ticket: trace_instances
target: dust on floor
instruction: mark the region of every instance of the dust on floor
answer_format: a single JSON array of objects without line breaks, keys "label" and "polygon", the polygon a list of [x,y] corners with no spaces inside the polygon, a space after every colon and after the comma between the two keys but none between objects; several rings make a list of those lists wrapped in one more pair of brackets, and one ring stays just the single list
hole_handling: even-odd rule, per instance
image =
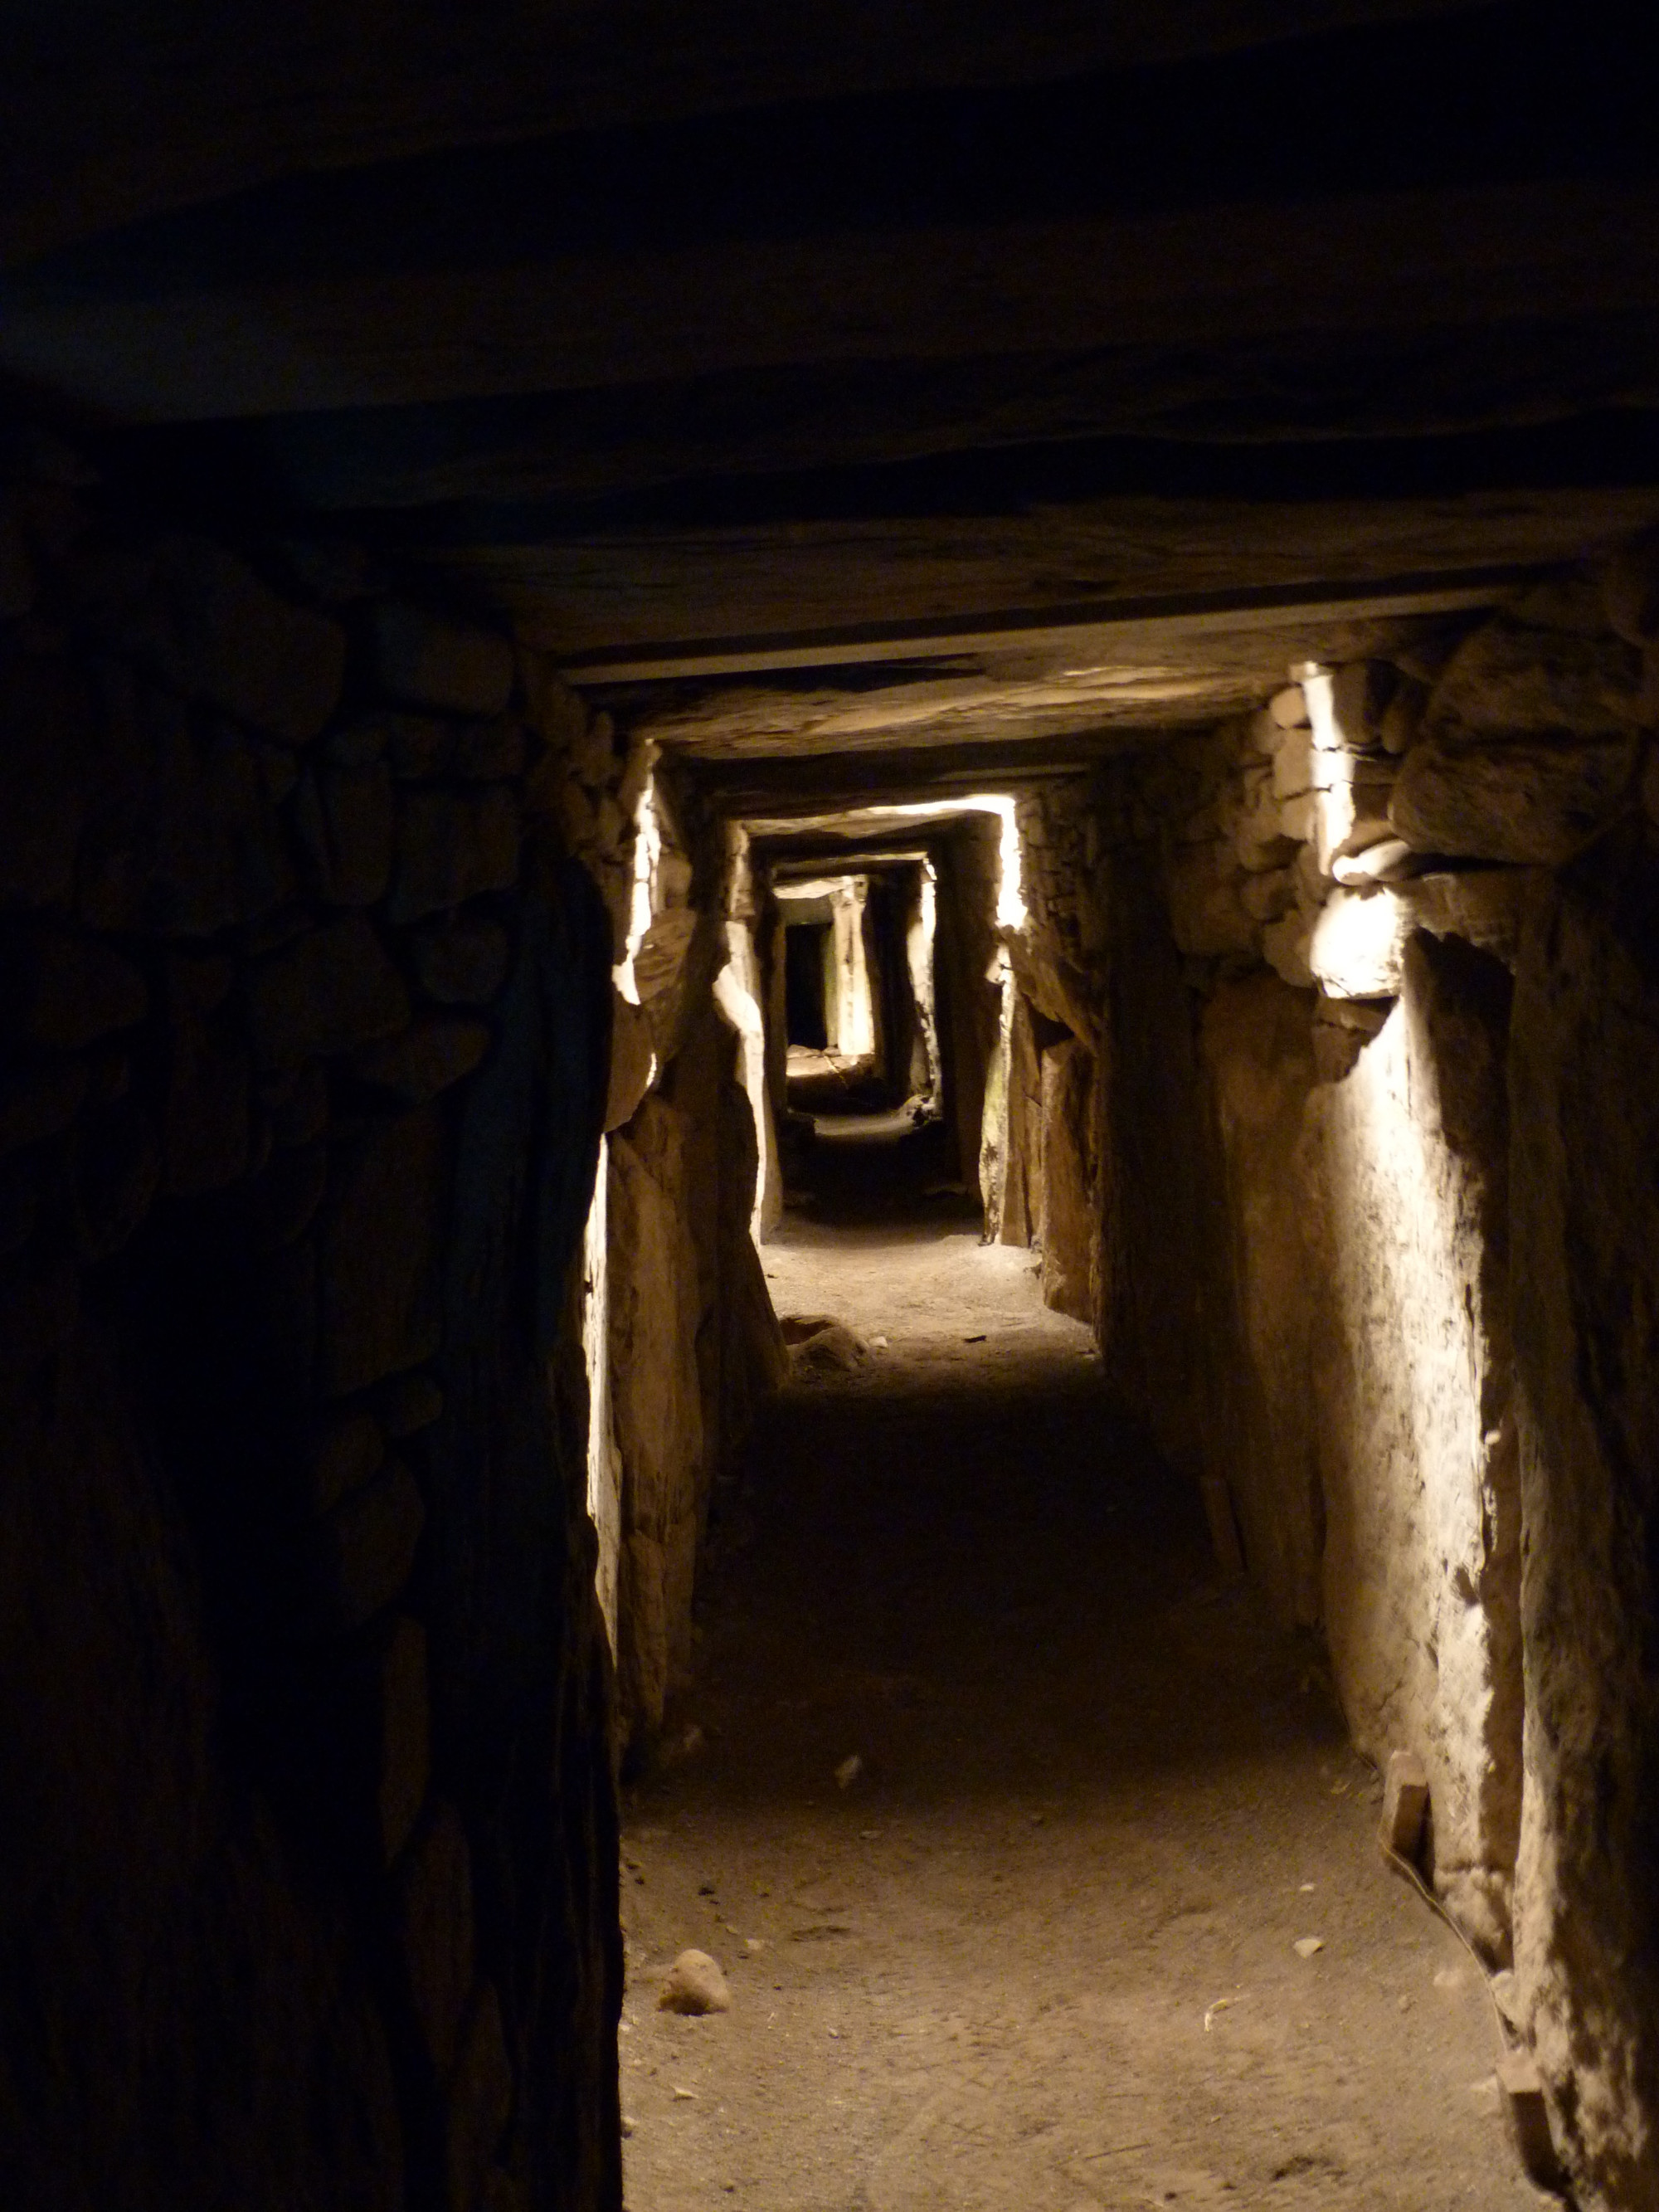
[{"label": "dust on floor", "polygon": [[[1470,1955],[1379,1858],[1374,1778],[1348,1751],[1316,1644],[1279,1632],[1246,1591],[1217,1583],[1194,1498],[1112,1410],[1086,1333],[1040,1307],[1027,1254],[984,1247],[948,1194],[901,1224],[816,1226],[796,1217],[763,1255],[780,1311],[830,1312],[884,1346],[854,1370],[791,1389],[771,1411],[722,1510],[702,1613],[696,1682],[677,1716],[668,1763],[630,1798],[623,1873],[629,1978],[620,2050],[630,2212],[693,2212],[736,2203],[779,2212],[1073,2212],[1100,2207],[1528,2208],[1545,2203],[1522,2176],[1501,2114],[1489,2004]],[[714,1954],[733,1991],[729,2012],[689,2019],[656,2008],[663,1972],[684,1947]]]}]

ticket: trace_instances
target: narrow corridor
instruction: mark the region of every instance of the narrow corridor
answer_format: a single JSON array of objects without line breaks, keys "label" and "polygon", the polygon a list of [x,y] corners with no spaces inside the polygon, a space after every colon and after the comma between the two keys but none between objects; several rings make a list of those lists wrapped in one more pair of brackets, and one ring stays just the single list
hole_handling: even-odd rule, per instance
[{"label": "narrow corridor", "polygon": [[[925,1182],[924,1140],[904,1216],[878,1218],[854,1149],[818,1145],[816,1206],[791,1215],[764,1258],[780,1313],[835,1316],[869,1347],[854,1370],[796,1382],[769,1413],[717,1520],[692,1692],[672,1722],[664,1766],[633,1796],[623,1844],[629,1978],[621,2057],[630,2212],[683,2212],[738,2201],[777,2212],[1079,2212],[1086,2206],[1510,2207],[1537,2202],[1504,2136],[1482,1978],[1457,1938],[1386,1870],[1375,1844],[1375,1780],[1350,1751],[1316,1648],[1277,1632],[1246,1588],[1218,1585],[1196,1499],[1112,1413],[1087,1331],[1040,1305],[1028,1251],[982,1245],[962,1199]],[[715,1956],[732,1987],[730,2011],[692,2019],[657,2008],[665,1970],[686,1946]],[[884,1200],[903,1168],[887,1149]]]}]

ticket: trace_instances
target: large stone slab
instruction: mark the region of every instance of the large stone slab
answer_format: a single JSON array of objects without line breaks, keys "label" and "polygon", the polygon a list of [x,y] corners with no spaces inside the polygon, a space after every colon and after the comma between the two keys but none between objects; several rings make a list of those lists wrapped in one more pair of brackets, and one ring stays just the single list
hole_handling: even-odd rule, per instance
[{"label": "large stone slab", "polygon": [[1431,737],[1500,741],[1530,733],[1593,739],[1630,726],[1640,718],[1642,663],[1640,652],[1616,635],[1542,629],[1500,617],[1476,629],[1462,641],[1443,671],[1428,702],[1425,726]]},{"label": "large stone slab", "polygon": [[1659,2135],[1659,1899],[1652,1841],[1659,1831],[1659,1707],[1653,1660],[1654,1562],[1659,1553],[1659,864],[1633,840],[1598,880],[1578,875],[1542,892],[1528,918],[1517,964],[1512,1045],[1514,1249],[1522,1491],[1527,1545],[1522,1595],[1527,1656],[1527,1768],[1517,1887],[1517,1969],[1522,2006],[1557,2124],[1584,2195],[1623,2206],[1654,2202],[1654,2144]]},{"label": "large stone slab", "polygon": [[435,1267],[440,1220],[447,1195],[443,1184],[442,1126],[436,1107],[424,1107],[393,1118],[373,1121],[338,1139],[320,1250],[321,1363],[325,1388],[331,1396],[355,1392],[428,1359],[438,1347],[439,1320]]},{"label": "large stone slab", "polygon": [[408,993],[373,925],[366,917],[352,916],[307,932],[269,957],[252,973],[248,994],[250,1032],[256,1053],[265,1064],[293,1067],[314,1056],[335,1054],[395,1034],[406,1026],[411,1016]]},{"label": "large stone slab", "polygon": [[1489,1960],[1507,1958],[1520,1794],[1519,1509],[1509,1331],[1504,1062],[1509,977],[1490,955],[1417,936],[1406,949],[1401,1001],[1344,1080],[1316,1091],[1309,1116],[1315,1208],[1310,1240],[1317,1284],[1311,1395],[1327,1528],[1322,1572],[1326,1631],[1344,1710],[1359,1748],[1382,1765],[1395,1749],[1416,1752],[1430,1773],[1435,1886]]},{"label": "large stone slab", "polygon": [[1628,803],[1639,750],[1634,736],[1616,736],[1575,744],[1505,742],[1478,746],[1425,742],[1407,754],[1389,803],[1388,821],[1413,850],[1514,863],[1563,864],[1601,831]]},{"label": "large stone slab", "polygon": [[204,700],[289,744],[302,745],[321,732],[339,698],[345,663],[344,630],[331,617],[292,605],[268,587],[240,557],[206,540],[169,534],[137,547],[107,549],[87,564],[77,581],[86,614],[107,638],[194,698]]}]

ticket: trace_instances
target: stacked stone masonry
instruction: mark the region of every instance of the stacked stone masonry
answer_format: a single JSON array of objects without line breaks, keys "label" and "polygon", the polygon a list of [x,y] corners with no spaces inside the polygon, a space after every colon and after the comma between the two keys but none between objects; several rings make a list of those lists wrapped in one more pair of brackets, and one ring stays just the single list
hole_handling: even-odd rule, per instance
[{"label": "stacked stone masonry", "polygon": [[[1659,1094],[1655,915],[1659,915],[1658,568],[1651,543],[1480,616],[1419,626],[1362,664],[1303,671],[1253,714],[1107,766],[1084,794],[1059,793],[1085,840],[1067,914],[1037,907],[1049,965],[1075,945],[1099,1009],[1095,1312],[1103,1350],[1168,1452],[1200,1474],[1221,1555],[1239,1557],[1285,1619],[1322,1632],[1355,1742],[1382,1765],[1396,1749],[1420,1756],[1431,1783],[1425,1870],[1495,1972],[1506,2009],[1540,2059],[1558,2144],[1587,2199],[1649,2204],[1659,2117],[1650,1846],[1659,1747],[1651,1669],[1655,1358],[1659,1262],[1651,1103]],[[1184,1036],[1170,1034],[1169,997],[1185,1002]]]},{"label": "stacked stone masonry", "polygon": [[620,1993],[608,1655],[596,1607],[581,1473],[582,1384],[564,1320],[605,1107],[612,930],[627,927],[626,762],[553,675],[497,633],[435,615],[356,578],[343,598],[307,588],[301,562],[252,556],[105,510],[94,487],[33,477],[0,495],[0,1257],[7,1468],[0,1538],[0,1663],[25,1735],[8,1737],[0,2100],[30,2116],[8,2201],[110,2206],[615,2207],[620,2201],[614,2033]]}]

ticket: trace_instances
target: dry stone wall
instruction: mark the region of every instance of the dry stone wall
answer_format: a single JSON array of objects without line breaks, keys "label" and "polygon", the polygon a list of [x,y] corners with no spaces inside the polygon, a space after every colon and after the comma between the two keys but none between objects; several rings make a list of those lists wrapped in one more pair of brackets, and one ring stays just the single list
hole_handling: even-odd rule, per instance
[{"label": "dry stone wall", "polygon": [[607,1654],[594,1601],[572,1278],[605,1103],[611,923],[568,820],[573,786],[611,805],[626,768],[567,693],[501,635],[398,599],[351,560],[257,557],[110,512],[67,462],[0,490],[0,1692],[7,1816],[0,1980],[0,2195],[16,2206],[602,2207],[620,2203],[614,2036],[620,1991]]},{"label": "dry stone wall", "polygon": [[1365,664],[1304,672],[1255,714],[1103,770],[1091,793],[1080,915],[1092,910],[1102,982],[1099,1330],[1121,1383],[1179,1458],[1178,1396],[1199,1409],[1198,1452],[1222,1559],[1232,1543],[1285,1619],[1322,1629],[1354,1738],[1373,1757],[1416,1751],[1431,1781],[1425,1871],[1490,1964],[1515,1972],[1505,2002],[1536,2050],[1559,2144],[1584,2197],[1624,2207],[1659,2203],[1654,1973],[1656,1702],[1651,1479],[1659,1281],[1655,950],[1659,901],[1656,549],[1650,543],[1480,617],[1424,627]]},{"label": "dry stone wall", "polygon": [[651,783],[639,878],[648,911],[631,964],[637,1002],[628,1010],[647,1048],[624,1096],[613,1085],[606,1136],[605,1384],[610,1431],[603,1455],[616,1467],[617,1737],[621,1751],[635,1759],[649,1756],[673,1697],[689,1680],[697,1573],[715,1487],[765,1395],[782,1380],[787,1358],[751,1234],[761,1160],[742,1020],[746,988],[730,966],[750,902],[746,862],[690,787],[662,763]]}]

